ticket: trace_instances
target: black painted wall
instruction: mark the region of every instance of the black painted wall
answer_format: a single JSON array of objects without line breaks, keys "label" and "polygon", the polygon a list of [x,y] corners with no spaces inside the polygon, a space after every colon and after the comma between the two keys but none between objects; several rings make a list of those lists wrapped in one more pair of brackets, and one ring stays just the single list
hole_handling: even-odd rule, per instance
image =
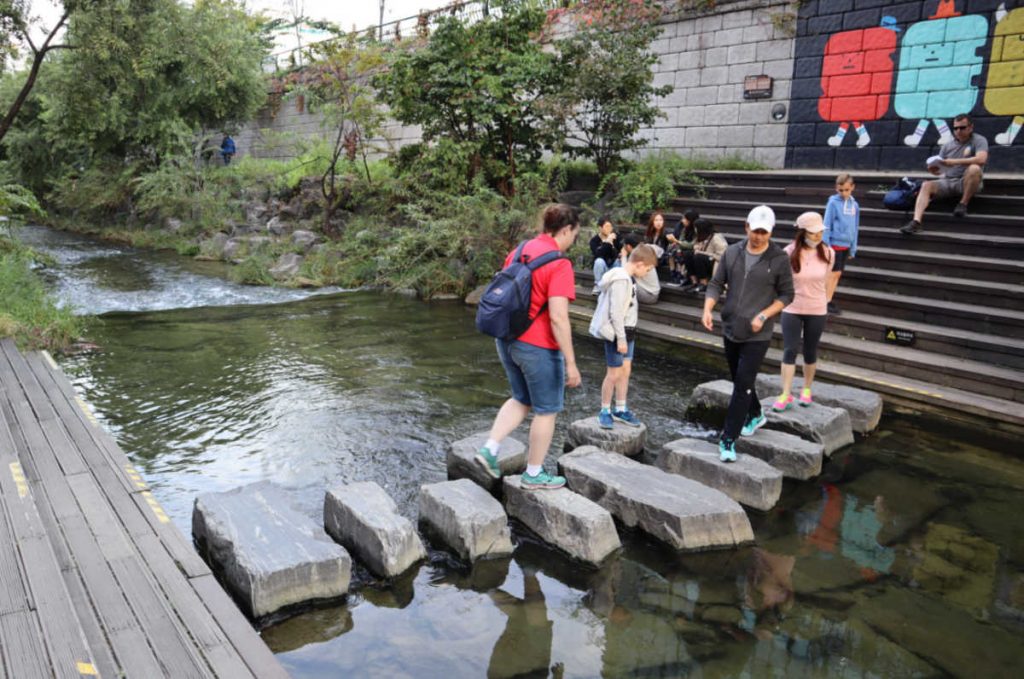
[{"label": "black painted wall", "polygon": [[[954,114],[969,106],[977,132],[987,138],[990,148],[988,171],[1018,172],[1024,170],[1024,129],[1009,138],[1024,120],[1024,0],[918,0],[907,2],[876,0],[805,0],[799,8],[785,166],[792,168],[833,168],[839,170],[908,170],[925,173],[925,158],[938,152],[940,135],[936,121],[952,128]],[[849,126],[840,142],[838,133],[841,123]],[[919,128],[923,130],[916,147],[911,144]]]}]

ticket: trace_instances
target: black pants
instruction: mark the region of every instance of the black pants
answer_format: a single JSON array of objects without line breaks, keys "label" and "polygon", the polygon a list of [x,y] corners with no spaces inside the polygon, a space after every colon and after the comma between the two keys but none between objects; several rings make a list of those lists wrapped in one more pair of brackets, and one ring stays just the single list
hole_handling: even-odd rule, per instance
[{"label": "black pants", "polygon": [[712,275],[714,264],[714,260],[710,257],[702,253],[697,253],[691,250],[684,253],[683,259],[687,274],[695,277],[699,280],[709,279]]},{"label": "black pants", "polygon": [[802,336],[803,353],[805,365],[815,364],[817,360],[817,348],[827,320],[827,315],[804,315],[784,312],[780,315],[784,341],[784,353],[782,363],[788,365],[794,365],[798,354]]},{"label": "black pants", "polygon": [[728,362],[733,383],[733,389],[721,438],[727,441],[735,441],[745,423],[761,415],[762,408],[754,386],[758,372],[769,347],[770,341],[758,341],[736,342],[723,337],[726,358]]}]

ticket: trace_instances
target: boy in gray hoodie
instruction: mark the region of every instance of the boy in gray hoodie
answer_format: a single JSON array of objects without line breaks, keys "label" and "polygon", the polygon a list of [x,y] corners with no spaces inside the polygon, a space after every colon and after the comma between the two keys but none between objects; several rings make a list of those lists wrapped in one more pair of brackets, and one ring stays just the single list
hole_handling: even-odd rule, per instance
[{"label": "boy in gray hoodie", "polygon": [[[605,429],[613,429],[615,420],[631,426],[639,426],[640,422],[627,406],[627,394],[635,343],[635,330],[638,320],[638,310],[636,286],[633,278],[642,278],[656,267],[658,258],[652,245],[644,244],[634,248],[623,267],[614,268],[605,273],[598,285],[601,294],[608,294],[608,312],[599,329],[604,341],[607,370],[601,389],[601,409],[598,417],[600,426]],[[612,400],[615,396],[615,409],[612,411]]]}]

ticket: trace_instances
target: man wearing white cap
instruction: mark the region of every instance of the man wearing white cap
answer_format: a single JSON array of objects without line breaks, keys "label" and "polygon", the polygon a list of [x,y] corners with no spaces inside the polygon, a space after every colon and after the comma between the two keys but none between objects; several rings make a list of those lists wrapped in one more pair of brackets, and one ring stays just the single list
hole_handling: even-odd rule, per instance
[{"label": "man wearing white cap", "polygon": [[712,311],[726,287],[729,291],[721,314],[725,352],[733,383],[733,391],[719,445],[720,457],[723,462],[736,461],[735,441],[738,437],[751,435],[767,422],[755,389],[755,380],[771,340],[775,317],[794,300],[793,276],[788,257],[784,250],[770,240],[775,223],[774,211],[767,206],[761,204],[749,212],[746,221],[747,238],[727,249],[708,286],[704,306],[702,323],[709,331],[713,330]]}]

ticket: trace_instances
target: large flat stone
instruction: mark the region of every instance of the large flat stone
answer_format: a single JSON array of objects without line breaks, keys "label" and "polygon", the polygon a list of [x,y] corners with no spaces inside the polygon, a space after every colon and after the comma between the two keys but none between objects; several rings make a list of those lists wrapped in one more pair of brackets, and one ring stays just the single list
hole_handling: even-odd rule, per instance
[{"label": "large flat stone", "polygon": [[471,561],[484,557],[494,557],[510,555],[513,550],[506,512],[498,501],[486,490],[469,479],[460,479],[421,486],[419,498],[419,518],[430,530],[463,559]]},{"label": "large flat stone", "polygon": [[568,440],[570,448],[575,448],[583,446],[594,446],[606,451],[620,453],[624,455],[633,456],[640,454],[643,450],[646,439],[647,429],[646,424],[634,427],[616,421],[613,429],[609,430],[600,428],[597,416],[574,421],[570,424],[568,432]]},{"label": "large flat stone", "polygon": [[[806,439],[820,443],[826,455],[854,442],[849,414],[844,410],[818,404],[808,408],[796,406],[782,413],[771,411],[775,396],[765,398],[763,394],[759,394],[767,420],[766,428],[786,431]],[[722,427],[732,392],[732,382],[723,379],[704,383],[697,386],[692,393],[687,412],[689,418],[714,426]]]},{"label": "large flat stone", "polygon": [[742,455],[748,455],[761,459],[782,472],[786,477],[804,480],[817,476],[821,471],[824,455],[824,450],[821,444],[781,431],[762,428],[749,437],[740,437],[736,442],[736,451]]},{"label": "large flat stone", "polygon": [[333,542],[316,522],[291,507],[288,492],[268,482],[260,482],[220,493],[198,495],[194,503],[192,518],[193,535],[201,551],[214,569],[222,574],[224,580],[250,617],[260,618],[287,606],[342,596],[348,591],[351,572],[351,558],[344,548]]},{"label": "large flat stone", "polygon": [[394,502],[379,485],[373,482],[360,482],[337,487],[328,491],[325,496],[324,509],[324,522],[328,534],[347,548],[372,571],[379,576],[387,578],[394,577],[426,557],[426,551],[412,522],[400,515]]},{"label": "large flat stone", "polygon": [[[816,380],[812,388],[815,404],[844,409],[848,412],[853,430],[861,434],[868,434],[878,426],[883,408],[883,401],[880,395],[872,391],[841,385],[826,384]],[[777,374],[762,374],[757,377],[757,389],[762,396],[777,396],[781,391],[781,377]],[[802,379],[798,377],[794,380],[792,391],[797,395],[802,387]]]},{"label": "large flat stone", "polygon": [[765,512],[776,504],[781,495],[783,475],[781,471],[758,458],[748,455],[739,455],[735,463],[724,463],[719,460],[718,445],[699,439],[685,438],[670,442],[663,447],[656,463],[658,467],[668,472],[681,475],[720,491],[742,504]]},{"label": "large flat stone", "polygon": [[696,550],[733,547],[753,540],[753,534],[748,518],[739,504],[721,492],[691,480],[592,446],[585,446],[560,457],[559,463],[571,489],[601,505],[627,527],[637,527],[673,547],[682,550]]},{"label": "large flat stone", "polygon": [[504,478],[504,494],[506,507],[510,515],[517,519],[548,543],[574,558],[593,564],[598,564],[621,546],[613,518],[609,512],[594,502],[566,488],[551,491],[523,490],[519,476]]},{"label": "large flat stone", "polygon": [[[452,443],[448,451],[446,460],[449,479],[468,478],[492,492],[496,491],[500,486],[500,480],[489,475],[475,459],[476,454],[488,439],[490,432],[482,432]],[[502,443],[498,455],[498,464],[502,475],[510,475],[520,473],[525,470],[527,462],[527,449],[523,443],[508,436]]]}]

